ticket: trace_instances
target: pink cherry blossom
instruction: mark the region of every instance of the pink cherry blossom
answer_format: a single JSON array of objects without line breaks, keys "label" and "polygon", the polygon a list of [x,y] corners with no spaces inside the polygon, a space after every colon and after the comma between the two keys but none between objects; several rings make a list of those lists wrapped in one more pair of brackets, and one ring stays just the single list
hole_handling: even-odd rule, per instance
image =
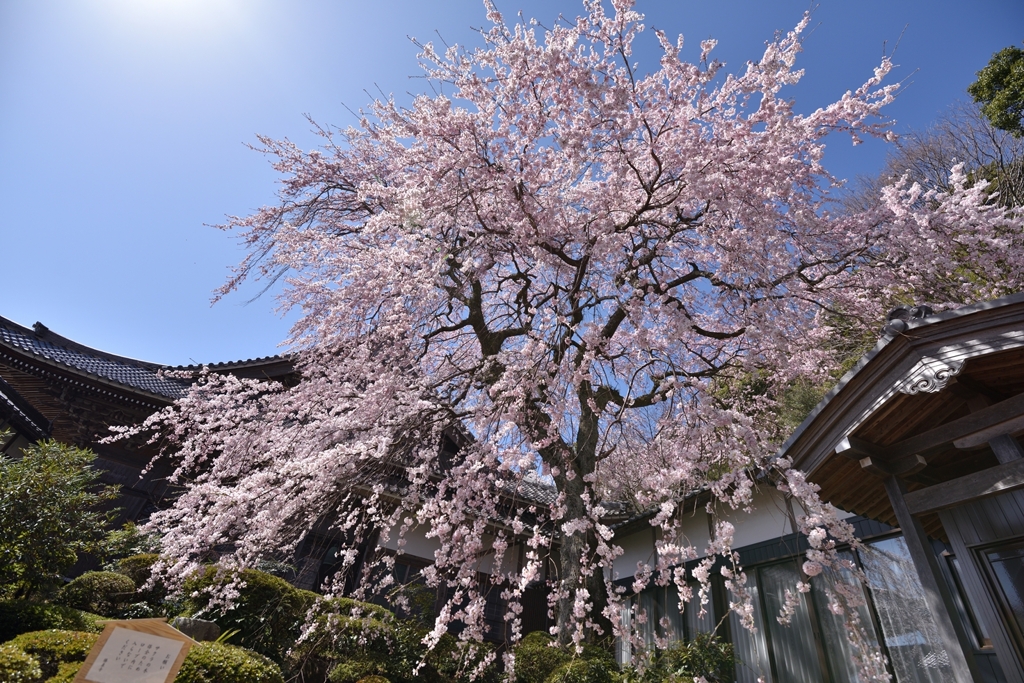
[{"label": "pink cherry blossom", "polygon": [[[893,65],[885,58],[861,86],[808,115],[797,114],[785,91],[803,75],[795,66],[809,15],[741,70],[726,75],[708,40],[696,65],[679,58],[682,41],[657,33],[663,52],[657,71],[642,73],[630,55],[645,26],[629,0],[586,1],[584,15],[543,30],[529,24],[507,25],[491,5],[482,49],[423,47],[421,62],[434,91],[403,107],[393,100],[375,101],[351,129],[319,128],[323,146],[307,152],[288,141],[261,140],[282,180],[278,203],[227,223],[249,250],[223,294],[247,280],[285,281],[281,306],[301,312],[292,338],[301,380],[291,387],[203,372],[189,395],[134,430],[153,434],[172,463],[181,493],[172,508],[155,513],[148,527],[164,535],[163,577],[174,585],[205,561],[248,567],[267,557],[289,560],[313,528],[342,540],[341,571],[369,577],[394,563],[394,555],[378,551],[360,565],[358,547],[399,548],[415,534],[437,543],[424,579],[450,597],[429,640],[435,643],[451,621],[464,622],[463,639],[483,637],[483,592],[495,586],[515,605],[551,557],[557,570],[546,575],[560,642],[577,644],[602,632],[633,639],[616,615],[625,593],[611,584],[612,561],[622,552],[603,520],[616,502],[654,513],[663,561],[637,570],[635,590],[653,582],[677,585],[682,600],[706,599],[714,557],[724,559],[739,612],[753,625],[730,523],[720,521],[708,547],[694,547],[680,532],[681,503],[689,494],[710,491],[709,511],[751,508],[755,487],[775,485],[799,501],[814,553],[805,568],[842,567],[836,546],[857,541],[804,476],[773,456],[781,437],[774,416],[776,390],[801,377],[822,383],[835,360],[824,343],[837,316],[862,329],[879,326],[886,301],[912,297],[945,308],[1022,287],[1022,220],[992,202],[958,170],[947,195],[897,181],[870,211],[844,214],[829,200],[839,183],[821,166],[826,135],[891,136],[880,114],[898,87],[881,83]],[[865,681],[886,678],[882,659],[867,645],[859,650]],[[548,473],[558,496],[552,504],[530,497],[539,472]],[[765,392],[722,395],[730,380],[763,379]],[[692,574],[703,587],[694,596],[679,565],[707,555]],[[521,609],[511,608],[509,624],[518,638]],[[455,457],[439,448],[451,437],[460,442]],[[477,571],[486,557],[493,571],[482,584]],[[513,546],[527,549],[522,564],[512,557]]]}]

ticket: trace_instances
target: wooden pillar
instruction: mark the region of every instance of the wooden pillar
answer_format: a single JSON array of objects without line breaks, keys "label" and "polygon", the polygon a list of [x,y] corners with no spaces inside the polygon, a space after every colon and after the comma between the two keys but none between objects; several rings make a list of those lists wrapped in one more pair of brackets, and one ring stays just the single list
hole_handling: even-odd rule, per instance
[{"label": "wooden pillar", "polygon": [[946,651],[956,682],[965,683],[983,680],[973,657],[973,645],[957,613],[957,609],[949,588],[938,565],[938,560],[919,521],[910,512],[904,500],[906,490],[904,482],[893,475],[885,478],[885,487],[924,590],[928,606],[936,622],[941,645]]},{"label": "wooden pillar", "polygon": [[1018,441],[1009,435],[1000,435],[990,440],[988,444],[996,456],[999,463],[1004,464],[1020,459],[1024,457],[1024,453]]}]

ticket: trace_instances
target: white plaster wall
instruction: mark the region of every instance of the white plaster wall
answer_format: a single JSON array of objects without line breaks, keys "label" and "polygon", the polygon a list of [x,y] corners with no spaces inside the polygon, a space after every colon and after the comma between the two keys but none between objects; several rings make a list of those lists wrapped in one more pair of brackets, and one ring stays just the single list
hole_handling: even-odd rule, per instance
[{"label": "white plaster wall", "polygon": [[[411,555],[428,561],[433,562],[435,550],[439,549],[440,545],[436,538],[427,538],[425,535],[425,528],[420,527],[409,530],[405,537],[405,544],[402,549],[405,554]],[[397,537],[397,532],[396,530],[384,545],[385,548],[396,551],[399,549]]]},{"label": "white plaster wall", "polygon": [[[505,552],[502,563],[497,569],[503,572],[515,572],[519,570],[520,546],[516,545],[512,545]],[[480,558],[477,568],[480,572],[491,574],[495,572],[495,559],[494,555],[489,553]],[[484,544],[486,548],[490,549],[493,538],[485,535]]]},{"label": "white plaster wall", "polygon": [[794,532],[787,508],[787,503],[783,495],[775,489],[765,487],[753,493],[753,513],[748,513],[742,510],[732,510],[725,506],[719,509],[719,518],[731,522],[735,528],[733,548],[739,549],[745,546],[777,538]]},{"label": "white plaster wall", "polygon": [[677,541],[681,543],[686,543],[694,547],[699,557],[703,557],[710,539],[710,533],[707,513],[702,507],[687,514],[680,520],[681,526],[681,536]]},{"label": "white plaster wall", "polygon": [[627,578],[635,575],[638,562],[651,563],[655,562],[654,541],[655,537],[653,528],[646,525],[628,535],[614,538],[615,544],[623,548],[623,554],[616,558],[613,567],[613,579]]},{"label": "white plaster wall", "polygon": [[[792,501],[795,517],[798,521],[802,516],[806,515],[806,511],[797,500],[793,499]],[[838,519],[846,519],[850,517],[856,516],[855,513],[851,513],[837,508],[838,511],[837,516]]]}]

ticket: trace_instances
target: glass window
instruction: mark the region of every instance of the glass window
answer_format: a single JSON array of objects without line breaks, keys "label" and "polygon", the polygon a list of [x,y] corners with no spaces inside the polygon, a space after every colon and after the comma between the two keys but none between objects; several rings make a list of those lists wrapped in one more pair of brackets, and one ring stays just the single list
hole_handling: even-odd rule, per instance
[{"label": "glass window", "polygon": [[[760,594],[756,571],[750,571],[747,577],[747,590],[750,594],[754,606],[753,617],[755,631],[749,631],[743,626],[739,617],[734,611],[729,614],[730,629],[736,660],[736,683],[756,683],[759,679],[772,683],[771,669],[764,629],[764,621],[760,607]],[[736,600],[730,593],[730,600]]]},{"label": "glass window", "polygon": [[970,603],[966,601],[967,593],[963,585],[959,560],[955,555],[947,554],[946,559],[949,572],[956,590],[952,594],[962,622],[970,627],[969,632],[977,649],[992,649],[991,641],[975,615]]},{"label": "glass window", "polygon": [[996,596],[1008,625],[1009,629],[1016,639],[1018,647],[1024,655],[1024,542],[1018,542],[984,550],[982,554],[986,561],[989,574],[996,588]]},{"label": "glass window", "polygon": [[[700,586],[696,582],[688,584],[694,597],[685,604],[683,615],[685,626],[685,638],[690,640],[700,633],[713,633],[717,625],[717,619],[714,608],[714,602],[709,593],[707,605],[701,605],[699,594]],[[678,614],[678,592],[673,588],[671,592],[676,605],[676,611]],[[703,608],[703,617],[701,614]]]},{"label": "glass window", "polygon": [[925,595],[906,543],[902,537],[892,537],[865,546],[859,553],[894,672],[899,683],[935,683],[952,680],[953,676],[946,651],[940,644],[937,627],[926,602]]},{"label": "glass window", "polygon": [[[768,633],[776,678],[776,683],[802,683],[822,680],[822,665],[813,620],[813,608],[808,594],[796,593],[796,583],[802,579],[797,562],[786,562],[759,568],[759,576]],[[796,594],[798,601],[789,625],[781,625],[777,619],[785,603],[785,595],[787,590]]]},{"label": "glass window", "polygon": [[[856,654],[851,644],[845,619],[832,612],[829,607],[830,602],[829,587],[837,583],[857,584],[858,580],[851,572],[845,570],[840,572],[827,570],[820,575],[812,578],[811,583],[814,604],[832,678],[837,683],[853,683],[858,680],[855,658]],[[878,646],[874,633],[873,621],[866,604],[857,608],[859,620],[869,639],[868,645],[873,648]],[[842,559],[853,560],[852,552],[841,553]]]},{"label": "glass window", "polygon": [[680,611],[677,589],[673,586],[666,587],[650,586],[633,599],[637,609],[637,615],[642,612],[645,616],[645,622],[640,626],[645,646],[650,649],[657,645],[657,640],[672,642],[684,638],[683,617]]}]

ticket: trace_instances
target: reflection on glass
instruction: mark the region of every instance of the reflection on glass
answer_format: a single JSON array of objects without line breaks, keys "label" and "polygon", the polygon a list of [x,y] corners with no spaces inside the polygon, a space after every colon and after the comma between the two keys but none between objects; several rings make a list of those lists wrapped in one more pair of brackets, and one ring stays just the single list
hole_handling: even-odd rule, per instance
[{"label": "reflection on glass", "polygon": [[[700,585],[696,582],[688,584],[694,597],[686,603],[683,615],[686,629],[685,634],[686,639],[692,639],[699,633],[714,633],[717,623],[713,603],[709,594],[707,604],[702,606],[700,602],[699,591]],[[673,594],[678,600],[678,594],[673,590]],[[702,607],[705,613],[701,615]]]},{"label": "reflection on glass", "polygon": [[953,598],[962,621],[970,626],[970,634],[974,641],[974,646],[978,648],[991,647],[991,642],[981,624],[977,619],[969,603],[965,602],[966,591],[963,586],[959,559],[953,555],[947,555],[947,564],[957,590],[953,592]]},{"label": "reflection on glass", "polygon": [[759,572],[766,613],[766,620],[777,674],[776,683],[805,683],[809,681],[818,681],[823,678],[818,653],[808,594],[798,594],[799,602],[788,626],[781,625],[777,620],[785,601],[785,590],[795,591],[795,586],[802,577],[795,562],[762,567]]},{"label": "reflection on glass", "polygon": [[667,587],[651,586],[639,594],[639,607],[646,615],[646,622],[643,626],[643,633],[645,645],[649,648],[653,648],[656,644],[656,637],[662,640],[674,641],[683,638],[683,625],[679,607],[678,594],[674,586]]},{"label": "reflection on glass", "polygon": [[[713,633],[717,624],[712,602],[705,605],[705,615],[700,616],[701,608],[698,595],[699,586],[694,582],[691,586],[694,598],[684,605],[680,604],[677,588],[673,585],[665,587],[651,586],[624,603],[620,615],[623,631],[638,633],[646,650],[653,651],[657,646],[693,637],[696,633]],[[630,662],[635,653],[627,640],[617,639],[616,657],[620,664]]]},{"label": "reflection on glass", "polygon": [[[616,661],[621,667],[632,662],[632,647],[628,636],[616,638]],[[625,600],[620,609],[621,628],[623,633],[628,634],[632,633],[632,609],[630,600]]]},{"label": "reflection on glass", "polygon": [[[838,616],[829,609],[831,586],[839,582],[856,585],[859,580],[848,571],[836,572],[832,570],[827,571],[813,578],[811,582],[814,600],[825,646],[832,680],[838,683],[853,683],[858,680],[855,658],[855,651],[851,645],[847,627],[844,617]],[[866,605],[862,605],[856,609],[861,625],[869,639],[869,645],[873,648],[878,647],[873,632],[871,617]],[[852,560],[854,556],[850,552],[839,553],[843,559]]]},{"label": "reflection on glass", "polygon": [[899,683],[937,683],[954,679],[948,657],[939,640],[937,627],[926,602],[925,595],[905,541],[902,537],[894,537],[870,544],[861,551],[861,561],[864,569],[896,678]]},{"label": "reflection on glass", "polygon": [[999,596],[1004,610],[1010,618],[1010,626],[1015,628],[1018,647],[1024,648],[1024,544],[1014,547],[1004,547],[988,550],[985,555],[999,590]]},{"label": "reflection on glass", "polygon": [[[752,632],[743,627],[737,614],[731,611],[729,617],[730,627],[736,660],[736,683],[757,683],[759,678],[768,683],[772,683],[771,669],[768,654],[763,620],[760,607],[760,595],[755,571],[747,576],[747,590],[750,594],[754,607],[753,618],[756,631]],[[735,602],[736,598],[730,595],[730,599]]]}]

